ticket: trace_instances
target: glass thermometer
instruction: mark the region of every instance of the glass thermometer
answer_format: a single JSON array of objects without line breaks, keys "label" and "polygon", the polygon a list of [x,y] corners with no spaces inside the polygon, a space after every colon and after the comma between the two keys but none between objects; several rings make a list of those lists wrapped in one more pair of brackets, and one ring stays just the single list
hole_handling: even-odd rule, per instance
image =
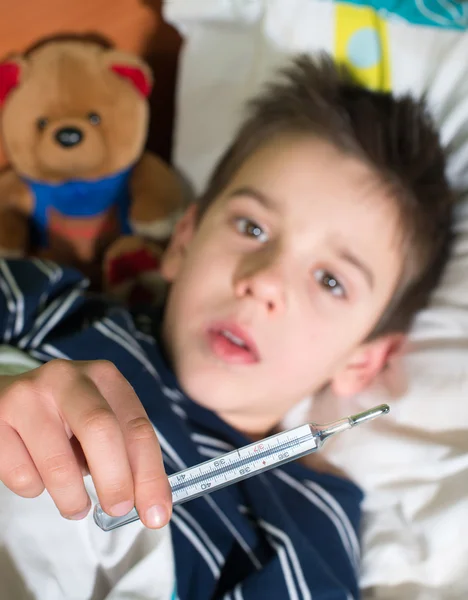
[{"label": "glass thermometer", "polygon": [[[329,437],[389,412],[389,406],[384,404],[371,409],[325,425],[310,423],[287,430],[206,461],[171,475],[168,477],[172,492],[173,505],[181,504],[284,464],[302,457],[319,449]],[[138,520],[139,516],[135,508],[125,516],[115,517],[106,514],[98,503],[94,510],[94,520],[102,530],[109,531]]]}]

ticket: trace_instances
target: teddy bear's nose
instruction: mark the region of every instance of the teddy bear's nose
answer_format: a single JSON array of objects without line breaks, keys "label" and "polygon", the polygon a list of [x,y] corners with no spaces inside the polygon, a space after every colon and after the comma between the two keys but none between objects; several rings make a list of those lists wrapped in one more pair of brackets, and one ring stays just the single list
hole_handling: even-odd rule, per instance
[{"label": "teddy bear's nose", "polygon": [[82,140],[84,136],[83,132],[79,129],[75,127],[64,127],[57,131],[55,135],[56,140],[62,147],[69,148],[78,145]]}]

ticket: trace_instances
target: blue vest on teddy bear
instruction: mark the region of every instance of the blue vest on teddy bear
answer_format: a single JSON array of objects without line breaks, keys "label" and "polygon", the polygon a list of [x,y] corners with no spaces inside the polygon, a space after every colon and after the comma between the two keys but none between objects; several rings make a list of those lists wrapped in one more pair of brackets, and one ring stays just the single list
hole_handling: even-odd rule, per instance
[{"label": "blue vest on teddy bear", "polygon": [[34,208],[31,217],[32,232],[34,244],[41,248],[48,247],[48,237],[50,213],[52,208],[63,217],[76,218],[96,217],[116,207],[121,233],[126,234],[131,233],[129,218],[130,194],[130,187],[129,183],[132,166],[106,178],[94,180],[72,180],[62,183],[50,183],[24,178],[23,180],[29,187],[34,197]]}]

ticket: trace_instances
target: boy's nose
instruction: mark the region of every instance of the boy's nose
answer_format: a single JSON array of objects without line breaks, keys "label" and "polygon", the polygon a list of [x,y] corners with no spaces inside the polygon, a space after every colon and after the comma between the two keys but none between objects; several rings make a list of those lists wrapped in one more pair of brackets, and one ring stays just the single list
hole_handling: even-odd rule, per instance
[{"label": "boy's nose", "polygon": [[285,303],[284,288],[284,284],[279,265],[274,264],[262,265],[257,264],[254,269],[252,267],[247,271],[239,275],[235,282],[235,294],[239,299],[249,297],[263,303],[268,312],[272,313],[281,311]]}]

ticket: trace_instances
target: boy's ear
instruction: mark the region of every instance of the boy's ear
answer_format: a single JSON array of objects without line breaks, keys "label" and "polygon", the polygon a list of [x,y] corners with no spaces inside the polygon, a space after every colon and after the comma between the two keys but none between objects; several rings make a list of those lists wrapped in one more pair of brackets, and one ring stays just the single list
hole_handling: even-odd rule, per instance
[{"label": "boy's ear", "polygon": [[402,333],[395,333],[393,334],[388,334],[360,346],[353,354],[342,369],[334,376],[330,384],[332,390],[335,395],[339,397],[350,397],[360,392],[370,385],[386,367],[391,359],[400,352],[407,337]]},{"label": "boy's ear", "polygon": [[187,248],[193,237],[196,228],[197,220],[197,208],[194,203],[188,207],[183,215],[177,223],[169,243],[164,253],[161,264],[161,276],[169,282],[173,282],[176,278],[184,261]]}]

